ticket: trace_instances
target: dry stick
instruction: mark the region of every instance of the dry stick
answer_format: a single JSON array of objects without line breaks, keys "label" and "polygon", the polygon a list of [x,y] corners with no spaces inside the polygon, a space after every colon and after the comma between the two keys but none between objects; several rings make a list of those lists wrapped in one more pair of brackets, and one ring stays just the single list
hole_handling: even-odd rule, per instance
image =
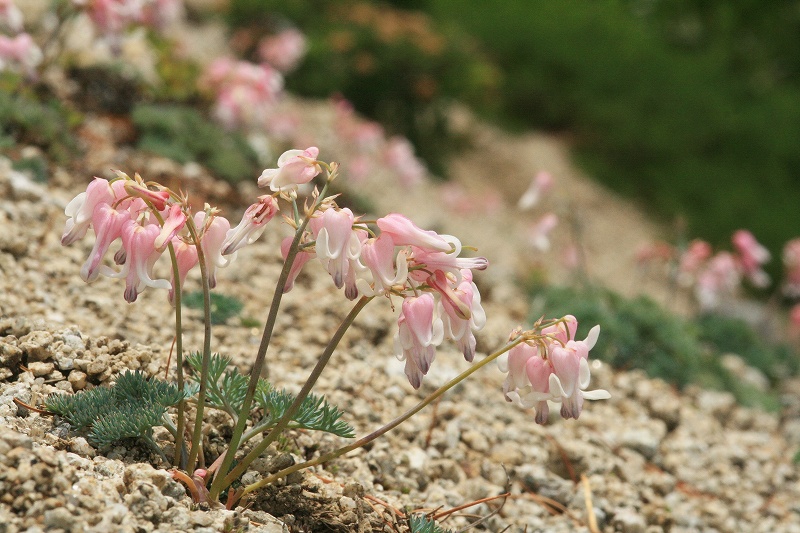
[{"label": "dry stick", "polygon": [[[242,435],[246,425],[249,411],[255,394],[257,384],[265,363],[266,353],[270,343],[276,321],[280,304],[292,265],[299,250],[299,245],[310,219],[308,214],[297,229],[276,286],[255,360],[251,369],[248,386],[237,423],[234,428],[228,449],[210,488],[210,497],[215,500],[224,488],[230,484],[224,482],[240,444]],[[312,207],[311,214],[315,211],[324,199],[328,186],[327,182],[322,190],[316,204]]]},{"label": "dry stick", "polygon": [[308,395],[326,366],[344,334],[353,322],[360,311],[371,301],[373,297],[362,297],[350,311],[332,337],[306,381],[292,404],[283,416],[262,441],[247,454],[239,463],[224,479],[225,486],[229,485],[245,472],[250,463],[263,453],[271,443],[275,441],[286,428],[291,421],[291,417],[298,411],[303,401]]},{"label": "dry stick", "polygon": [[193,220],[187,217],[186,224],[198,254],[198,262],[200,267],[204,306],[204,338],[200,385],[198,396],[194,429],[186,467],[191,474],[195,468],[195,464],[201,445],[203,416],[207,387],[211,353],[210,345],[211,339],[211,327],[210,310],[211,306],[209,281],[204,252]]},{"label": "dry stick", "polygon": [[308,461],[291,466],[284,469],[244,488],[243,495],[247,494],[286,476],[294,472],[330,461],[361,447],[387,433],[401,424],[447,392],[456,385],[509,350],[526,340],[525,336],[520,336],[507,344],[501,349],[488,356],[483,360],[475,364],[442,386],[433,393],[421,401],[414,407],[389,423],[351,444]]},{"label": "dry stick", "polygon": [[588,477],[584,474],[581,474],[581,480],[583,484],[584,492],[584,497],[588,518],[588,526],[591,533],[600,533],[593,508],[591,488]]},{"label": "dry stick", "polygon": [[53,416],[56,414],[45,409],[40,409],[26,403],[18,398],[14,397],[13,401],[17,406],[22,407],[28,410],[42,414]]},{"label": "dry stick", "polygon": [[521,496],[527,497],[538,503],[553,515],[560,514],[565,514],[577,524],[581,526],[585,526],[584,522],[577,517],[565,506],[556,500],[531,492],[526,492]]},{"label": "dry stick", "polygon": [[508,492],[502,494],[494,496],[482,498],[450,509],[434,515],[433,514],[432,519],[438,521],[454,513],[467,508],[497,499],[502,498],[508,498],[511,494]]}]

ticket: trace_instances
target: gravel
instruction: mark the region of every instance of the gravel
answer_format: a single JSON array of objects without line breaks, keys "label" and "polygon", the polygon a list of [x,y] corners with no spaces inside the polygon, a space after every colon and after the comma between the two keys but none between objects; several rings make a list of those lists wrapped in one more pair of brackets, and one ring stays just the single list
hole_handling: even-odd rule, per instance
[{"label": "gravel", "polygon": [[[800,442],[800,409],[795,399],[800,383],[786,381],[787,411],[779,415],[740,407],[730,394],[689,387],[682,393],[639,372],[617,372],[595,362],[592,386],[612,391],[611,400],[588,404],[578,422],[553,418],[545,427],[535,425],[531,415],[504,402],[501,391],[503,376],[493,368],[484,369],[429,408],[373,445],[259,491],[248,508],[231,511],[193,505],[183,486],[173,480],[161,458],[139,443],[126,442],[98,452],[61,420],[19,407],[13,399],[37,406],[50,394],[66,394],[112,383],[125,368],[164,378],[172,340],[171,308],[163,291],[145,291],[134,305],[124,303],[121,283],[105,278],[86,286],[77,274],[91,247],[90,238],[62,249],[63,206],[87,183],[89,175],[60,177],[58,185],[38,186],[0,160],[0,219],[4,226],[0,250],[0,531],[255,531],[263,533],[309,531],[403,531],[402,510],[440,511],[511,491],[502,509],[476,527],[483,531],[588,531],[587,486],[599,531],[635,533],[674,532],[800,532],[800,478],[792,458]],[[415,404],[433,386],[469,366],[453,346],[442,346],[420,392],[413,391],[391,353],[396,316],[386,301],[375,301],[346,336],[315,389],[346,412],[345,417],[362,436]],[[420,225],[459,235],[464,242],[478,245],[494,264],[484,276],[478,273],[489,321],[479,341],[478,359],[500,344],[525,315],[527,303],[511,280],[515,265],[512,243],[495,237],[507,228],[508,218],[468,223],[439,210],[419,208],[434,186],[404,192],[378,171],[372,185],[385,192],[374,203],[383,213],[396,208],[410,213]],[[296,392],[348,305],[317,264],[310,264],[286,298],[268,357],[270,377],[276,385]],[[243,301],[243,313],[214,328],[212,349],[228,355],[243,372],[248,370],[261,333],[246,318],[262,320],[280,268],[277,248],[284,231],[275,220],[258,242],[240,251],[236,264],[220,272],[218,291]],[[253,481],[294,461],[315,457],[342,444],[337,437],[296,431],[244,475]],[[503,499],[497,498],[458,513],[443,524],[456,530],[496,511]],[[213,455],[231,429],[226,416],[208,413],[206,453]],[[202,347],[202,325],[198,311],[185,313],[185,345],[190,351]],[[725,363],[755,385],[764,381],[732,354]],[[193,176],[191,186],[229,196],[237,192]],[[133,153],[145,178],[150,167],[164,168],[164,160]],[[156,432],[156,439],[169,448],[168,434]],[[197,280],[190,277],[187,290],[197,290]],[[243,185],[238,193],[252,194],[252,185]]]}]

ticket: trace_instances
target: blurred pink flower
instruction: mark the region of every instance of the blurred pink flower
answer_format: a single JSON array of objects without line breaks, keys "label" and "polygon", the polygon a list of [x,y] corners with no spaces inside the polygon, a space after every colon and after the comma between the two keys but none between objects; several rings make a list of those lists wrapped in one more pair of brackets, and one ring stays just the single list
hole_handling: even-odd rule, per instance
[{"label": "blurred pink flower", "polygon": [[0,28],[6,28],[12,33],[16,34],[23,30],[23,15],[19,8],[15,4],[13,0],[0,0]]},{"label": "blurred pink flower", "polygon": [[555,228],[558,224],[558,217],[553,213],[547,213],[540,218],[534,225],[529,228],[528,241],[537,251],[544,252],[550,250],[550,242],[549,235]]},{"label": "blurred pink flower", "polygon": [[266,37],[261,40],[258,46],[259,57],[283,73],[289,72],[295,69],[305,54],[307,49],[306,37],[298,30],[294,28],[290,28],[282,31],[278,34]]},{"label": "blurred pink flower", "polygon": [[36,73],[35,68],[43,61],[43,55],[41,50],[28,33],[21,33],[13,37],[8,37],[4,35],[0,35],[0,72],[6,70],[20,72],[29,77],[34,77]]},{"label": "blurred pink flower", "polygon": [[770,260],[771,256],[768,250],[757,241],[751,232],[744,230],[737,230],[732,237],[732,242],[738,254],[737,259],[745,277],[756,287],[763,288],[770,284],[770,279],[767,274],[761,267]]},{"label": "blurred pink flower", "polygon": [[782,291],[785,295],[796,298],[800,296],[800,238],[796,238],[789,241],[784,245],[782,257],[785,274],[785,278]]},{"label": "blurred pink flower", "polygon": [[517,206],[521,211],[529,210],[538,204],[542,197],[548,193],[552,189],[553,183],[552,175],[548,172],[544,171],[540,171],[533,179],[528,188],[519,199]]},{"label": "blurred pink flower", "polygon": [[405,138],[398,136],[394,136],[388,140],[387,146],[385,150],[385,159],[390,168],[396,172],[400,179],[401,184],[409,188],[420,183],[425,177],[426,169],[424,165],[414,154],[414,149],[411,143]]}]

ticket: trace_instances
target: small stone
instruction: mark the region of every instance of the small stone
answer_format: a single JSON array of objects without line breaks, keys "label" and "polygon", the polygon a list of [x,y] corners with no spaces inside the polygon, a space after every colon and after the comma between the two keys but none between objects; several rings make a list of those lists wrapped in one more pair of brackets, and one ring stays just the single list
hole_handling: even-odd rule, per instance
[{"label": "small stone", "polygon": [[71,529],[75,521],[75,517],[64,507],[60,507],[54,509],[48,510],[44,512],[44,524],[49,529],[61,529],[68,531]]},{"label": "small stone", "polygon": [[53,334],[47,331],[34,331],[20,338],[19,346],[28,357],[29,364],[36,361],[48,361],[54,356],[50,347],[53,342]]},{"label": "small stone", "polygon": [[489,450],[489,441],[483,434],[473,429],[469,429],[461,435],[461,440],[472,449],[479,452],[485,452]]},{"label": "small stone", "polygon": [[54,363],[50,362],[33,362],[28,365],[29,372],[30,370],[35,377],[40,377],[45,376],[51,373],[55,369]]},{"label": "small stone", "polygon": [[74,390],[81,390],[85,388],[87,381],[87,374],[78,370],[72,370],[68,376],[68,380]]},{"label": "small stone", "polygon": [[645,533],[646,527],[647,525],[644,518],[634,510],[625,508],[619,510],[615,513],[612,521],[615,529],[621,533]]}]

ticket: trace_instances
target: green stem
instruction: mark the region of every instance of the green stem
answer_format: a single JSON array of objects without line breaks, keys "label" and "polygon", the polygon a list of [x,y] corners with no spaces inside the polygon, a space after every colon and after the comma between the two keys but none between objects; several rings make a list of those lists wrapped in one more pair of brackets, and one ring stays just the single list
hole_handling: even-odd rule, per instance
[{"label": "green stem", "polygon": [[267,449],[270,444],[276,440],[287,427],[320,376],[342,338],[354,321],[360,311],[371,301],[373,297],[362,297],[355,305],[341,323],[329,342],[309,376],[290,407],[262,441],[250,451],[224,479],[224,486],[228,486],[246,471],[247,467]]},{"label": "green stem", "polygon": [[197,251],[200,269],[204,306],[204,339],[199,391],[190,451],[186,467],[190,475],[194,471],[202,437],[202,427],[211,353],[210,347],[211,333],[211,325],[210,310],[211,306],[208,273],[201,242],[192,218],[187,216],[186,225]]},{"label": "green stem", "polygon": [[182,334],[182,316],[181,303],[182,297],[180,281],[180,275],[175,252],[173,244],[169,241],[168,248],[172,264],[173,276],[173,294],[175,309],[175,320],[176,342],[175,341],[177,385],[182,397],[177,408],[177,426],[175,436],[175,454],[173,460],[173,466],[177,467],[181,465],[182,452],[184,447],[184,438],[183,434],[185,425],[184,414],[185,416],[185,399],[183,399],[184,388]]},{"label": "green stem", "polygon": [[251,369],[247,392],[239,412],[239,417],[233,431],[228,449],[211,486],[209,497],[211,501],[216,501],[219,495],[226,485],[223,485],[223,479],[230,468],[236,452],[239,448],[255,393],[256,387],[264,366],[267,352],[276,322],[280,304],[293,262],[299,250],[299,244],[310,220],[310,216],[320,205],[328,189],[328,183],[326,183],[321,192],[314,206],[297,229],[278,280],[272,300],[255,361]]},{"label": "green stem", "polygon": [[521,336],[469,368],[454,378],[417,404],[416,406],[384,426],[349,445],[314,459],[288,467],[257,482],[245,487],[242,496],[265,486],[292,473],[333,460],[349,452],[364,446],[381,436],[387,433],[407,420],[455,386],[478,370],[496,359],[501,355],[525,340],[525,336]]}]

